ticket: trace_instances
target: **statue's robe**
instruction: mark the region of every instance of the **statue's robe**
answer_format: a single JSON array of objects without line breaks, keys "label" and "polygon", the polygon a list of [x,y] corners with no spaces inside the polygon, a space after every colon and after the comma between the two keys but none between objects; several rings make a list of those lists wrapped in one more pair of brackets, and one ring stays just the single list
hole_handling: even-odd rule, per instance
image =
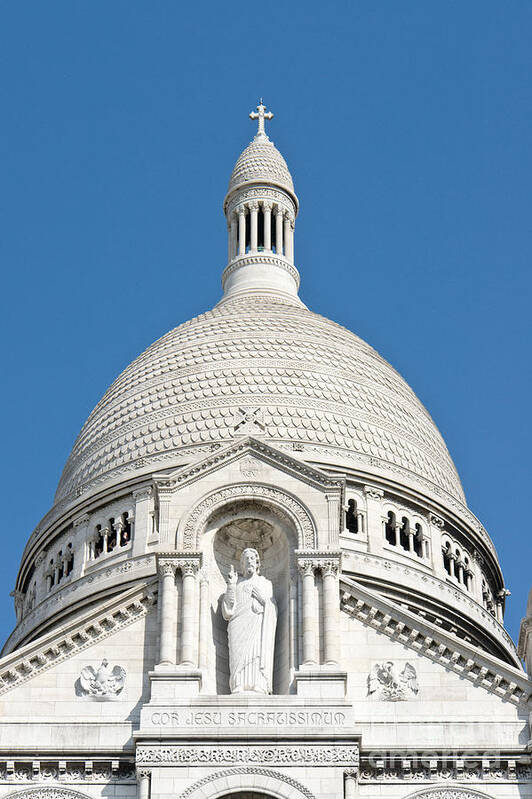
[{"label": "statue's robe", "polygon": [[267,694],[272,692],[274,646],[277,615],[277,610],[271,581],[260,575],[255,574],[250,577],[239,577],[235,589],[234,602],[231,602],[226,592],[222,604],[222,615],[228,622],[228,636],[230,671],[230,693],[253,692]]}]

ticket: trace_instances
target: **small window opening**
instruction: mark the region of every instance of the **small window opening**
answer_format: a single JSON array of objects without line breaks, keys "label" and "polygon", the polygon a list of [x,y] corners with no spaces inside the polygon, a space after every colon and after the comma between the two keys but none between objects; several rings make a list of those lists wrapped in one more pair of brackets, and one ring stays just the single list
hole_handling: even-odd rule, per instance
[{"label": "small window opening", "polygon": [[395,514],[389,510],[387,517],[387,521],[385,525],[385,537],[387,542],[392,545],[396,545],[397,541],[396,529]]},{"label": "small window opening", "polygon": [[348,499],[347,508],[345,512],[346,520],[346,527],[349,532],[356,534],[359,532],[359,527],[357,510],[356,501],[353,499]]},{"label": "small window opening", "polygon": [[404,550],[409,551],[409,533],[410,529],[409,520],[403,516],[400,531],[400,545]]}]

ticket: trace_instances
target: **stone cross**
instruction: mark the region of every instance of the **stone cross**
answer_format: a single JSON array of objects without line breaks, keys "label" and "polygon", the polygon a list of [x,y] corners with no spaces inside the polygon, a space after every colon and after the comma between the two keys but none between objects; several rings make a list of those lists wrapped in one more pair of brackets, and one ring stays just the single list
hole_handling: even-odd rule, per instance
[{"label": "stone cross", "polygon": [[257,136],[265,135],[264,120],[266,119],[271,120],[275,115],[271,112],[266,112],[266,107],[263,103],[262,98],[261,98],[257,107],[257,112],[250,112],[249,117],[253,120],[258,119],[258,129]]}]

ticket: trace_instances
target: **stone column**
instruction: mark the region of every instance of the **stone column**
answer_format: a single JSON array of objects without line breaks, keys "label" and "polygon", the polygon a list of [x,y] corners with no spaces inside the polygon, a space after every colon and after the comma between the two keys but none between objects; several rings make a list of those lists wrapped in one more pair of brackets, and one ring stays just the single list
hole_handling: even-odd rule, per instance
[{"label": "stone column", "polygon": [[185,560],[179,560],[178,564],[182,574],[182,616],[181,639],[181,650],[180,665],[189,667],[197,665],[194,658],[194,637],[197,633],[197,620],[196,583],[196,577],[199,567],[199,561],[194,559],[187,559]]},{"label": "stone column", "polygon": [[283,210],[277,205],[276,214],[276,254],[282,257],[283,253]]},{"label": "stone column", "polygon": [[237,217],[233,212],[231,216],[230,239],[230,247],[229,262],[235,257],[236,253],[237,229]]},{"label": "stone column", "polygon": [[326,664],[337,664],[339,659],[338,652],[339,598],[338,581],[338,568],[339,564],[337,559],[324,561],[321,566],[323,585],[323,609],[324,659]]},{"label": "stone column", "polygon": [[238,220],[239,224],[238,228],[239,232],[239,240],[238,255],[244,255],[245,253],[246,225],[245,214],[245,209],[243,206],[238,209]]},{"label": "stone column", "polygon": [[138,791],[138,799],[149,799],[150,795],[150,770],[146,769],[140,769],[137,771]]},{"label": "stone column", "polygon": [[210,637],[210,623],[209,612],[210,608],[209,597],[209,585],[207,576],[204,570],[201,570],[199,574],[200,602],[199,647],[198,659],[200,668],[206,668],[208,664],[208,645]]},{"label": "stone column", "polygon": [[312,560],[305,560],[299,562],[298,566],[302,576],[302,616],[303,652],[303,665],[316,664],[317,660],[316,653],[316,618],[314,577],[315,565]]},{"label": "stone column", "polygon": [[285,256],[291,263],[292,259],[289,250],[290,250],[291,230],[291,225],[290,218],[287,212],[284,217],[284,236]]},{"label": "stone column", "polygon": [[451,577],[456,577],[455,564],[456,559],[456,555],[454,553],[450,552],[449,554],[450,574]]},{"label": "stone column", "polygon": [[147,542],[152,534],[153,522],[153,500],[154,490],[151,485],[146,485],[133,491],[134,508],[129,513],[130,518],[134,516],[134,525],[131,530],[132,552],[133,557],[144,554],[146,551]]},{"label": "stone column", "polygon": [[344,799],[358,799],[359,794],[358,781],[358,774],[357,769],[349,769],[344,772]]},{"label": "stone column", "polygon": [[250,212],[250,251],[256,252],[258,247],[258,214],[259,206],[258,202],[254,201],[249,204]]},{"label": "stone column", "polygon": [[414,553],[414,543],[415,531],[413,530],[409,527],[408,532],[408,551],[412,553],[413,551]]},{"label": "stone column", "polygon": [[381,504],[385,493],[380,489],[374,486],[366,485],[364,491],[366,497],[367,515],[368,552],[373,553],[378,553],[383,551],[384,547],[385,537],[383,528]]},{"label": "stone column", "polygon": [[159,594],[161,605],[160,628],[160,646],[159,665],[169,666],[175,665],[176,655],[176,644],[174,632],[174,626],[176,610],[176,601],[175,578],[177,565],[174,560],[162,559],[158,561],[159,577]]},{"label": "stone column", "polygon": [[272,203],[267,201],[262,204],[264,219],[264,246],[265,250],[271,251],[272,247],[271,236],[271,221]]}]

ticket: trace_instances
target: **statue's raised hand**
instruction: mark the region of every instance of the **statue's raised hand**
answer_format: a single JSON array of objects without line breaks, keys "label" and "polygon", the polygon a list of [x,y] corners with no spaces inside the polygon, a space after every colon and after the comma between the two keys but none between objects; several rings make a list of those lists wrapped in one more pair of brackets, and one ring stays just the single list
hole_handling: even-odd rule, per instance
[{"label": "statue's raised hand", "polygon": [[235,587],[237,583],[238,578],[238,574],[234,569],[233,564],[231,564],[227,579],[228,586],[233,587]]}]

